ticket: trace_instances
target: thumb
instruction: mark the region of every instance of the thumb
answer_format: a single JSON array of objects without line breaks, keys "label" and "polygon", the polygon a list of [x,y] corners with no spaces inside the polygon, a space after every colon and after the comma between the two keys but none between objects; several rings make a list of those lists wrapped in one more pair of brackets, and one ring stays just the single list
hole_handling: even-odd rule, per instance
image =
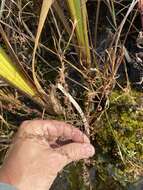
[{"label": "thumb", "polygon": [[87,143],[70,143],[72,144],[65,145],[59,148],[59,152],[63,154],[67,157],[69,163],[73,161],[77,161],[81,159],[85,159],[91,157],[95,154],[95,150],[93,146],[91,144]]}]

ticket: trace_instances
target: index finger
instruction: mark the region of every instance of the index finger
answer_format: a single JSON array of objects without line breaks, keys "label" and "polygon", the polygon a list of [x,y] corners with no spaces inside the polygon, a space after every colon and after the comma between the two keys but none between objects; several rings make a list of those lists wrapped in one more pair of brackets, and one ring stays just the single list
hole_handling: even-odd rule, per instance
[{"label": "index finger", "polygon": [[48,139],[48,137],[50,138],[54,137],[52,138],[64,137],[64,138],[73,140],[74,142],[85,143],[90,143],[90,141],[88,137],[82,132],[77,128],[71,125],[61,121],[51,120],[35,120],[27,122],[27,124],[25,123],[28,127],[26,127],[29,132],[30,129],[31,133],[42,135],[44,133]]}]

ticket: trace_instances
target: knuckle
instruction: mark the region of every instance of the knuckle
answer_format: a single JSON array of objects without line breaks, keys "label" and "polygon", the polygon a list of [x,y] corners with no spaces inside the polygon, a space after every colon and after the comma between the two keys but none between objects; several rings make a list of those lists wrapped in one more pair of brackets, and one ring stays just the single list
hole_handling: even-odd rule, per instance
[{"label": "knuckle", "polygon": [[73,147],[72,147],[69,153],[69,158],[74,161],[75,159],[75,162],[78,158],[78,154],[77,150]]},{"label": "knuckle", "polygon": [[26,120],[25,122],[24,120],[20,126],[21,129],[25,128],[26,126],[30,124],[31,121],[30,120]]}]

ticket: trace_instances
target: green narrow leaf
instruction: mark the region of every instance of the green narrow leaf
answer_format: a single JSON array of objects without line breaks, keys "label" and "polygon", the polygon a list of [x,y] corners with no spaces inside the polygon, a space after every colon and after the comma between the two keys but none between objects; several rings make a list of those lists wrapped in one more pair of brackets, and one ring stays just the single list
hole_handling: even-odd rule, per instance
[{"label": "green narrow leaf", "polygon": [[68,5],[69,9],[73,22],[75,22],[77,23],[76,28],[76,34],[79,46],[81,47],[80,51],[81,57],[81,59],[86,66],[88,66],[90,64],[91,60],[90,50],[88,34],[88,28],[87,15],[86,0],[67,0]]}]

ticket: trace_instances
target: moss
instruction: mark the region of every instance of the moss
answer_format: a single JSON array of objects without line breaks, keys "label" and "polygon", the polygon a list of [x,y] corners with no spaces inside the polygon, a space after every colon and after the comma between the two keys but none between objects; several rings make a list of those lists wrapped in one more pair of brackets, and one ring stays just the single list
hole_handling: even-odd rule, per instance
[{"label": "moss", "polygon": [[143,164],[142,159],[143,161],[143,111],[142,107],[143,105],[142,94],[139,92],[133,91],[126,93],[119,91],[115,91],[111,94],[110,101],[110,105],[107,111],[102,117],[98,123],[95,123],[94,130],[93,132],[95,136],[95,141],[94,143],[97,150],[95,159],[96,161],[96,167],[98,171],[100,177],[103,176],[105,181],[111,176],[125,187],[127,184],[137,180],[139,175],[141,175]]},{"label": "moss", "polygon": [[[124,93],[120,91],[113,91],[110,98],[110,105],[108,110],[101,117],[97,119],[92,128],[92,143],[95,147],[96,151],[96,155],[91,161],[92,165],[89,167],[90,175],[90,179],[93,189],[101,190],[104,189],[122,189],[120,190],[128,189],[128,185],[137,181],[139,177],[142,173],[143,163],[143,125],[142,94],[134,91],[132,92]],[[85,185],[83,179],[84,176],[83,171],[82,164],[80,163],[75,166],[77,167],[71,166],[68,170],[68,175],[66,172],[66,175],[70,185],[69,185],[68,189],[85,189]]]}]

